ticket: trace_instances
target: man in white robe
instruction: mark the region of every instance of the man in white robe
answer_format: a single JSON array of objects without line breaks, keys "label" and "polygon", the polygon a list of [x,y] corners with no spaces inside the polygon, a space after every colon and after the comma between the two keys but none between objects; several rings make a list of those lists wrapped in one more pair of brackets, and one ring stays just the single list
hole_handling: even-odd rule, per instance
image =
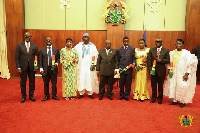
[{"label": "man in white robe", "polygon": [[[185,49],[182,49],[184,42],[182,39],[177,39],[176,45],[176,49],[172,51],[170,51],[170,69],[171,77],[170,74],[168,75],[164,91],[164,95],[169,97],[173,99],[172,103],[170,103],[170,105],[174,105],[178,104],[178,100],[180,103],[180,107],[184,107],[186,103],[192,103],[192,100],[195,92],[196,82],[196,73],[197,65],[198,61],[196,56],[195,55],[190,53],[191,52]],[[168,68],[169,70],[169,66],[168,64]]]},{"label": "man in white robe", "polygon": [[[98,93],[99,91],[99,85],[98,80],[97,73],[95,69],[96,64],[98,55],[98,52],[96,47],[93,43],[89,42],[89,40],[90,38],[88,33],[84,33],[83,36],[83,42],[78,42],[80,43],[76,45],[75,48],[77,51],[79,56],[78,69],[77,82],[77,86],[80,96],[77,98],[81,99],[83,96],[86,89],[88,92],[88,94],[91,99],[95,99],[94,98],[92,94],[94,93],[92,92]],[[93,61],[93,66],[91,69],[92,59],[92,58],[96,59]]]}]

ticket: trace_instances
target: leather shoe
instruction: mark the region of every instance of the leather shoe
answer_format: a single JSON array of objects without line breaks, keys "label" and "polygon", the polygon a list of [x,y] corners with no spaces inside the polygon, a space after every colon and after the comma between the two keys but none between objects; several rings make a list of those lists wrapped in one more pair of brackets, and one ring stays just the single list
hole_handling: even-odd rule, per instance
[{"label": "leather shoe", "polygon": [[162,100],[158,100],[158,104],[162,104]]},{"label": "leather shoe", "polygon": [[94,99],[93,95],[89,95],[90,98],[93,99]]},{"label": "leather shoe", "polygon": [[104,98],[100,96],[99,99],[100,100],[102,100]]},{"label": "leather shoe", "polygon": [[126,101],[130,101],[129,98],[125,98]]},{"label": "leather shoe", "polygon": [[123,96],[119,96],[121,97],[117,100],[122,100],[123,98]]},{"label": "leather shoe", "polygon": [[83,95],[79,95],[78,99],[84,98],[83,97]]},{"label": "leather shoe", "polygon": [[150,103],[153,103],[157,100],[151,100]]},{"label": "leather shoe", "polygon": [[180,107],[182,108],[186,106],[185,105],[184,103],[180,103]]},{"label": "leather shoe", "polygon": [[45,96],[45,97],[42,101],[41,99],[42,102],[50,99],[50,96]]},{"label": "leather shoe", "polygon": [[178,104],[178,102],[171,102],[170,105],[174,105]]},{"label": "leather shoe", "polygon": [[20,103],[24,103],[26,100],[26,98],[22,98],[20,102]]},{"label": "leather shoe", "polygon": [[59,101],[60,99],[56,96],[52,96],[52,99]]},{"label": "leather shoe", "polygon": [[140,98],[140,102],[143,102],[145,100],[141,100]]},{"label": "leather shoe", "polygon": [[113,100],[113,98],[111,97],[107,97],[108,99]]},{"label": "leather shoe", "polygon": [[30,100],[34,102],[37,100],[32,96],[30,96],[29,99]]}]

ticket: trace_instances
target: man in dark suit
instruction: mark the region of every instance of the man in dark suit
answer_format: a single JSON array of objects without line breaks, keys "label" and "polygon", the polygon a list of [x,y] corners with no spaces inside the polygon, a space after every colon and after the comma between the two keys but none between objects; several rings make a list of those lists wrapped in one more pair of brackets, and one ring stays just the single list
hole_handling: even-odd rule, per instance
[{"label": "man in dark suit", "polygon": [[31,42],[30,43],[31,35],[29,32],[26,32],[24,35],[24,37],[25,41],[18,44],[17,45],[15,53],[15,58],[17,71],[20,75],[20,83],[22,98],[20,102],[23,103],[25,102],[26,98],[26,86],[27,74],[29,78],[29,98],[30,100],[35,102],[37,100],[32,96],[34,95],[35,85],[35,73],[38,69],[38,65],[36,64],[34,69],[34,62],[35,56],[38,56],[38,49],[37,45]]},{"label": "man in dark suit", "polygon": [[[129,39],[126,35],[123,39],[123,46],[118,49],[118,53],[119,67],[119,71],[123,70],[125,68],[131,64],[132,64],[132,67],[130,68],[126,71],[122,73],[120,73],[120,96],[119,100],[126,99],[124,100],[129,101],[129,98],[128,98],[130,94],[131,89],[132,77],[133,69],[135,66],[135,48],[131,46],[129,46]],[[125,92],[124,89],[124,84],[125,86]]]},{"label": "man in dark suit", "polygon": [[105,87],[106,81],[108,85],[107,96],[110,100],[113,100],[112,96],[113,84],[114,74],[116,74],[115,68],[116,69],[118,69],[118,63],[117,50],[111,48],[111,42],[110,40],[106,40],[105,43],[105,49],[101,49],[99,52],[99,53],[97,61],[96,70],[99,75],[100,72],[100,77],[99,94],[99,100],[103,100],[102,99],[105,93]]},{"label": "man in dark suit", "polygon": [[[50,99],[49,88],[49,83],[51,79],[52,87],[52,99],[57,100],[61,100],[56,96],[57,94],[57,86],[56,88],[57,80],[58,69],[57,67],[59,63],[60,59],[59,49],[53,46],[52,45],[52,41],[51,37],[46,37],[45,41],[47,46],[43,47],[40,51],[39,59],[40,61],[40,73],[42,74],[44,83],[44,90],[45,98],[41,101],[45,101]],[[55,60],[54,58],[55,56]]]},{"label": "man in dark suit", "polygon": [[196,79],[197,79],[200,68],[200,46],[196,46],[194,50],[195,57],[196,55],[198,60],[198,61],[196,75]]},{"label": "man in dark suit", "polygon": [[157,83],[158,85],[158,92],[159,94],[158,99],[158,103],[161,104],[162,104],[163,94],[163,84],[165,79],[166,73],[166,68],[165,64],[169,63],[170,61],[169,50],[163,47],[162,46],[162,38],[161,40],[160,38],[155,40],[156,47],[155,47],[151,49],[150,50],[147,58],[148,62],[148,64],[147,62],[148,67],[151,77],[152,96],[152,101],[151,99],[150,103],[154,103],[156,101],[157,95]]}]

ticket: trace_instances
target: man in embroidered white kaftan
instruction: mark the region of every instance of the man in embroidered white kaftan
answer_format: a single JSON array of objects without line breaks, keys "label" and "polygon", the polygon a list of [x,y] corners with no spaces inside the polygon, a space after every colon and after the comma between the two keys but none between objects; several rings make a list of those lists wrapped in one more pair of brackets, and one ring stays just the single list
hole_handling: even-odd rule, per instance
[{"label": "man in embroidered white kaftan", "polygon": [[198,61],[196,56],[195,55],[190,53],[191,52],[185,49],[182,49],[184,42],[185,41],[181,39],[177,39],[176,44],[176,49],[172,51],[170,51],[170,67],[168,64],[169,76],[168,74],[166,85],[164,91],[164,95],[169,97],[173,99],[172,103],[170,103],[170,105],[174,105],[178,104],[178,100],[180,103],[180,107],[184,107],[185,105],[185,103],[192,103],[192,100],[195,92],[196,82],[196,73],[197,65]]},{"label": "man in embroidered white kaftan", "polygon": [[79,42],[75,47],[79,56],[78,68],[77,81],[77,87],[80,94],[81,95],[77,98],[81,99],[83,96],[85,92],[85,88],[88,92],[88,94],[91,99],[94,99],[93,95],[93,92],[98,93],[99,91],[99,84],[98,82],[97,73],[95,69],[96,64],[98,55],[98,52],[96,47],[93,43],[89,42],[89,40],[90,38],[88,33],[84,33],[83,36],[83,42]]}]

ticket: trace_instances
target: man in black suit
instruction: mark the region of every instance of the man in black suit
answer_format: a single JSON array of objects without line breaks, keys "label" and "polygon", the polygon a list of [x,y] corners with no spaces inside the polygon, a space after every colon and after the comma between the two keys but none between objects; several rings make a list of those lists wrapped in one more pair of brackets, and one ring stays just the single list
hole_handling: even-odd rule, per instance
[{"label": "man in black suit", "polygon": [[[125,68],[131,64],[132,64],[132,67],[130,68],[126,71],[122,73],[120,73],[120,96],[119,100],[126,99],[124,100],[129,101],[129,98],[128,98],[130,94],[131,89],[132,77],[133,69],[135,66],[135,48],[131,46],[129,46],[129,39],[126,35],[123,39],[123,46],[118,49],[118,53],[119,67],[119,71],[123,70]],[[125,86],[125,92],[124,89],[124,84]]]},{"label": "man in black suit", "polygon": [[35,56],[38,56],[38,49],[37,45],[31,42],[30,43],[31,35],[29,32],[26,32],[24,35],[24,37],[25,41],[18,44],[17,45],[15,53],[15,58],[17,71],[20,75],[20,83],[22,98],[20,102],[23,103],[25,102],[26,98],[26,86],[27,74],[29,78],[29,98],[30,100],[35,102],[37,100],[32,96],[34,95],[35,85],[35,73],[38,69],[38,67],[37,63],[34,69],[34,62]]},{"label": "man in black suit", "polygon": [[[148,64],[147,62],[148,67],[151,77],[152,96],[152,101],[151,99],[150,103],[154,103],[156,101],[157,95],[157,83],[158,85],[158,92],[159,94],[158,99],[158,103],[161,104],[162,104],[163,94],[163,84],[165,79],[166,73],[166,68],[165,64],[169,63],[170,61],[169,50],[163,47],[162,46],[162,39],[159,38],[155,40],[156,47],[155,47],[151,49],[150,50],[147,58],[148,62]],[[154,62],[154,67],[153,65]]]},{"label": "man in black suit", "polygon": [[[45,41],[47,46],[43,47],[40,51],[39,59],[40,61],[40,73],[42,74],[44,83],[44,90],[45,98],[41,101],[45,101],[50,99],[49,88],[49,83],[51,79],[52,87],[52,99],[57,100],[61,100],[56,96],[57,94],[57,86],[56,88],[57,80],[58,69],[57,67],[59,63],[60,59],[59,49],[53,46],[52,45],[52,41],[51,37],[46,37]],[[55,60],[54,58],[55,56]]]},{"label": "man in black suit", "polygon": [[118,69],[118,63],[117,50],[111,48],[111,42],[110,40],[106,40],[105,43],[105,49],[101,49],[99,52],[97,61],[96,70],[99,76],[100,73],[100,77],[99,94],[99,100],[103,100],[102,99],[105,93],[105,87],[106,81],[108,85],[107,96],[110,100],[113,100],[112,95],[113,86],[113,82],[114,74],[116,74],[115,68],[116,69]]},{"label": "man in black suit", "polygon": [[200,68],[200,46],[196,46],[194,50],[195,57],[196,55],[198,60],[198,61],[196,75],[196,79],[197,79]]}]

